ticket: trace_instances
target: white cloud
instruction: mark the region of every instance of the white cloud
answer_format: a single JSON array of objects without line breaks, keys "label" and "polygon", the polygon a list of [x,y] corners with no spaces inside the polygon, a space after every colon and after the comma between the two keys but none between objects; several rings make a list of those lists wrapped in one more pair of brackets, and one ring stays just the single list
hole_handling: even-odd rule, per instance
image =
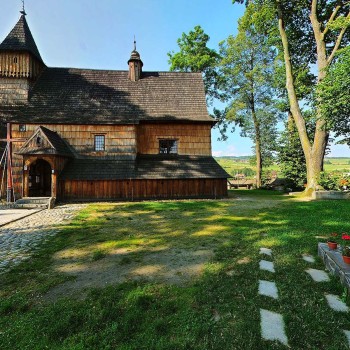
[{"label": "white cloud", "polygon": [[242,152],[237,151],[236,147],[234,145],[230,145],[223,149],[220,150],[214,149],[212,153],[214,157],[231,156],[244,156],[248,155],[249,156],[250,154],[244,151]]}]

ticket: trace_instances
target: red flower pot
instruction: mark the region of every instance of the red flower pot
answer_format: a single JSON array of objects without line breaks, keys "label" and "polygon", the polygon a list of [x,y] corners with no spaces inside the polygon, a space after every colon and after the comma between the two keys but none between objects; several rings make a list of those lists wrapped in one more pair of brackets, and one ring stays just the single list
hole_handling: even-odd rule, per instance
[{"label": "red flower pot", "polygon": [[335,242],[329,241],[327,242],[329,249],[333,250],[337,249],[337,243]]},{"label": "red flower pot", "polygon": [[342,256],[343,260],[346,264],[350,264],[350,257],[348,256]]}]

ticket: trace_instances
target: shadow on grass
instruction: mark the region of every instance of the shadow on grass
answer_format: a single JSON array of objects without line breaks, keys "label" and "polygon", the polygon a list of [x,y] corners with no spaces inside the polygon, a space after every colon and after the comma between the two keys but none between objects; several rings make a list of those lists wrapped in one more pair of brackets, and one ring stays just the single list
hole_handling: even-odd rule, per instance
[{"label": "shadow on grass", "polygon": [[[306,202],[285,202],[275,200],[264,204],[260,201],[232,201],[207,201],[151,202],[117,205],[96,205],[81,213],[78,219],[60,235],[50,240],[32,260],[22,264],[5,276],[2,292],[0,328],[0,347],[4,349],[29,348],[27,344],[37,344],[38,349],[49,347],[58,349],[283,349],[282,344],[261,341],[259,309],[263,308],[283,314],[287,327],[286,331],[292,349],[345,349],[345,342],[340,329],[350,329],[348,317],[330,311],[324,300],[323,294],[329,291],[339,295],[342,291],[335,280],[322,284],[315,284],[303,271],[309,266],[301,258],[302,253],[317,254],[317,236],[325,236],[334,231],[350,231],[348,203],[334,201]],[[215,253],[208,261],[201,276],[191,277],[181,286],[154,280],[151,284],[146,276],[136,281],[130,279],[123,283],[113,284],[105,288],[90,289],[85,300],[63,299],[51,304],[37,303],[35,298],[52,287],[67,279],[67,274],[57,272],[58,268],[76,264],[87,273],[91,267],[96,266],[96,276],[104,274],[105,262],[109,262],[116,275],[120,265],[133,267],[134,261],[144,262],[147,257],[177,251],[187,251],[189,258],[202,250],[210,250]],[[258,279],[275,280],[281,297],[276,301],[257,295]],[[272,248],[276,274],[258,270],[260,246]],[[92,258],[96,248],[105,254],[95,262]],[[184,266],[189,268],[194,261],[184,259]],[[323,268],[319,260],[314,268]],[[163,269],[167,270],[170,266],[163,262]],[[154,265],[161,265],[155,259]]]}]

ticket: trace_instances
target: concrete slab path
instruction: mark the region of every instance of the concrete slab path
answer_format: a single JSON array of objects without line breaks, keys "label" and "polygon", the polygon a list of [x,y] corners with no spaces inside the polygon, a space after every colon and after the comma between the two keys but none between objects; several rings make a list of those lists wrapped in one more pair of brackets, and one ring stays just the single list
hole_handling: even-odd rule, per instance
[{"label": "concrete slab path", "polygon": [[10,223],[26,217],[35,213],[42,210],[43,209],[0,209],[0,227],[6,225]]},{"label": "concrete slab path", "polygon": [[261,320],[261,324],[262,338],[266,340],[270,340],[272,341],[276,340],[287,346],[288,346],[288,340],[285,331],[285,326],[282,315],[277,313],[262,309],[260,309]]},{"label": "concrete slab path", "polygon": [[260,270],[263,270],[268,271],[274,273],[275,271],[273,262],[268,261],[264,260],[262,260],[259,262],[259,266]]},{"label": "concrete slab path", "polygon": [[312,278],[315,282],[328,282],[330,279],[328,275],[325,271],[321,270],[313,269],[310,268],[310,269],[305,270]]},{"label": "concrete slab path", "polygon": [[330,307],[331,308],[335,311],[342,312],[348,312],[349,310],[348,306],[336,295],[330,294],[326,294],[328,295],[325,295],[327,301]]},{"label": "concrete slab path", "polygon": [[258,293],[261,295],[267,296],[276,299],[278,299],[278,291],[275,282],[268,281],[264,280],[259,280],[259,286]]}]

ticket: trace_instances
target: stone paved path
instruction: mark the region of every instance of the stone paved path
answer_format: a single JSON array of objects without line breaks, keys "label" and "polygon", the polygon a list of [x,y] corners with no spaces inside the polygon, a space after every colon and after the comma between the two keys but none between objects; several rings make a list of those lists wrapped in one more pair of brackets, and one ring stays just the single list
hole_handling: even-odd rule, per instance
[{"label": "stone paved path", "polygon": [[[87,206],[85,204],[68,204],[64,205],[58,206],[50,210],[47,209],[1,227],[0,228],[0,274],[4,272],[21,261],[30,257],[35,248],[42,242],[48,238],[56,234],[60,231],[60,225],[64,223],[68,223],[75,215],[80,210]],[[0,211],[3,213],[6,209]]]},{"label": "stone paved path", "polygon": [[1,227],[11,222],[25,217],[33,214],[42,210],[43,209],[10,209],[12,208],[7,209],[3,208],[0,205],[0,227]]}]

